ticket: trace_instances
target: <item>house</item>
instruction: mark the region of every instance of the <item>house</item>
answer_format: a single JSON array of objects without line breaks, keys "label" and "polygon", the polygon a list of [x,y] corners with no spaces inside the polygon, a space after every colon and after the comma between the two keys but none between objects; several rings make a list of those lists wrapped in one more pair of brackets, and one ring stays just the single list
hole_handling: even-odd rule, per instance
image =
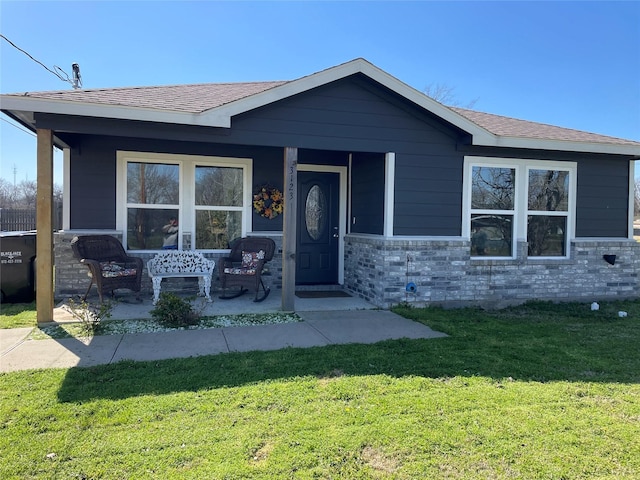
[{"label": "house", "polygon": [[[357,59],[293,81],[34,92],[0,96],[1,111],[38,133],[38,182],[43,194],[38,256],[49,264],[55,259],[55,288],[58,295],[84,289],[81,267],[70,260],[68,242],[77,233],[106,232],[118,237],[130,253],[148,259],[163,246],[162,226],[172,217],[179,225],[177,248],[200,250],[213,259],[226,253],[229,240],[242,235],[272,236],[279,246],[275,282],[282,284],[283,309],[292,309],[295,285],[337,284],[383,308],[402,302],[454,305],[519,303],[530,299],[571,300],[635,298],[639,291],[640,246],[633,241],[634,161],[640,159],[640,143],[463,109],[446,107],[364,60]],[[51,181],[50,160],[52,144],[64,149],[64,230],[49,238],[47,197]],[[39,266],[38,298],[45,305],[38,318],[44,318],[54,294],[48,290],[47,268]],[[612,266],[602,255],[616,255]],[[282,197],[284,209],[272,208]]]}]

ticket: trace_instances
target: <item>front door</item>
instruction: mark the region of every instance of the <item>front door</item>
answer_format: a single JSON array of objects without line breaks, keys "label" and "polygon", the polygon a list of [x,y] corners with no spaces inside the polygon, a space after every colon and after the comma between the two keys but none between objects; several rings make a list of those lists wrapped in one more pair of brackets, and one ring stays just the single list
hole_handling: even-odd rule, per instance
[{"label": "front door", "polygon": [[338,284],[339,218],[339,173],[298,171],[298,206],[296,260],[296,284]]}]

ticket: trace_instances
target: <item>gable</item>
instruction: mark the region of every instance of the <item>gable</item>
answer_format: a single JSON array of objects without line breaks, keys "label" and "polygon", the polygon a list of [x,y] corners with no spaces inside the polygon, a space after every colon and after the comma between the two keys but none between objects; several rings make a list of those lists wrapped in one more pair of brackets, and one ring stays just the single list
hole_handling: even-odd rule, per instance
[{"label": "gable", "polygon": [[180,125],[229,128],[234,118],[247,112],[278,103],[325,85],[354,76],[362,76],[402,98],[427,114],[437,116],[442,122],[453,126],[468,134],[472,145],[491,147],[522,148],[545,150],[585,152],[627,155],[640,159],[640,142],[624,140],[598,135],[566,135],[568,129],[500,117],[502,126],[496,124],[492,115],[449,108],[407,85],[361,58],[292,81],[282,82],[253,82],[233,84],[208,84],[161,87],[141,87],[125,89],[105,89],[52,92],[31,92],[0,96],[0,110],[35,131],[35,113],[42,113]]}]

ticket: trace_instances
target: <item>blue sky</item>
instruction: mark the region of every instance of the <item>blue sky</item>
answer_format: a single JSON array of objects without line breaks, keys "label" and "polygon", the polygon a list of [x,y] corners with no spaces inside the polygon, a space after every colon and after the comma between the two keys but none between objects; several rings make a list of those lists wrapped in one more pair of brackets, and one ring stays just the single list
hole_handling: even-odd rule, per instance
[{"label": "blue sky", "polygon": [[[0,1],[0,32],[51,69],[55,64],[71,75],[71,63],[79,63],[85,88],[212,82],[286,80],[298,78],[361,56],[417,90],[438,82],[455,88],[456,98],[463,104],[477,99],[473,109],[482,111],[640,141],[640,2],[519,2],[351,1],[337,2],[109,1]],[[9,93],[72,88],[0,38],[0,93]],[[8,123],[4,114],[0,123],[0,177],[18,181],[36,178],[35,138]],[[55,182],[62,183],[61,154],[56,155]]]}]

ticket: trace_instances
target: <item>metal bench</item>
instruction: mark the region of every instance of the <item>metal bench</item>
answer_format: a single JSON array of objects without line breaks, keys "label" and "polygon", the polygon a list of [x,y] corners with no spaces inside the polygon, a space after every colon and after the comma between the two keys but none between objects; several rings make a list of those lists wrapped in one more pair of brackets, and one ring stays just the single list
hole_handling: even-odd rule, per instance
[{"label": "metal bench", "polygon": [[215,267],[215,262],[204,257],[201,253],[194,251],[166,251],[156,254],[153,259],[149,260],[147,264],[147,268],[148,274],[152,281],[154,294],[153,303],[155,305],[159,298],[162,279],[172,277],[198,277],[199,295],[203,296],[211,303],[210,292],[213,272]]}]

